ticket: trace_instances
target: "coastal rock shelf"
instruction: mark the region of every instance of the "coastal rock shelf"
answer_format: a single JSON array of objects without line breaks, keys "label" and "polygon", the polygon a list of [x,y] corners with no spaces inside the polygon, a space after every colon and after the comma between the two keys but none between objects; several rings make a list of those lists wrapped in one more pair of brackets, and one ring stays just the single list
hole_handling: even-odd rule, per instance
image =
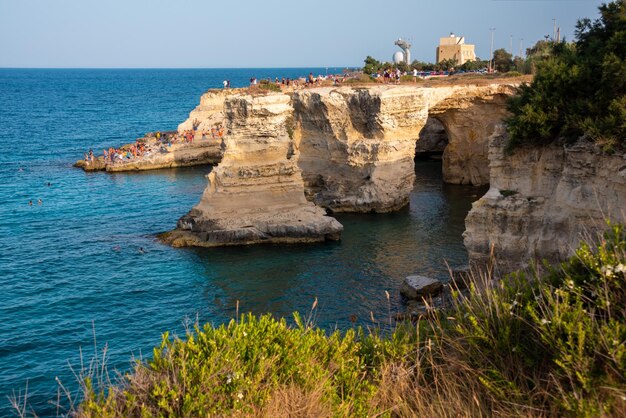
[{"label": "coastal rock shelf", "polygon": [[222,161],[208,176],[208,185],[199,204],[179,220],[176,230],[161,235],[164,241],[176,246],[209,246],[251,244],[265,242],[282,243],[319,241],[339,238],[343,228],[336,220],[326,215],[325,208],[334,212],[390,212],[406,205],[415,180],[414,159],[416,144],[430,115],[440,120],[447,133],[450,152],[444,152],[444,176],[448,182],[479,185],[488,183],[487,144],[496,126],[505,113],[505,98],[515,92],[515,82],[502,84],[434,87],[380,85],[363,88],[341,87],[321,87],[287,93],[262,93],[245,90],[216,91],[204,94],[200,104],[178,130],[205,130],[218,123],[225,126]]},{"label": "coastal rock shelf", "polygon": [[[73,165],[87,171],[106,171],[111,172],[136,171],[215,164],[221,160],[222,154],[221,138],[203,138],[199,136],[190,143],[176,143],[168,144],[151,137],[140,138],[138,142],[144,143],[148,149],[147,153],[141,156],[130,158],[117,159],[113,162],[106,160],[102,157],[97,157],[92,163],[81,159]],[[127,151],[131,145],[125,145],[120,150]]]},{"label": "coastal rock shelf", "polygon": [[[211,90],[201,96],[200,103],[190,114],[189,118],[179,126],[177,131],[164,133],[163,137],[158,140],[152,135],[141,138],[137,142],[143,142],[149,151],[144,155],[128,159],[117,159],[113,162],[105,161],[103,157],[99,157],[89,164],[84,160],[77,161],[74,166],[82,168],[86,171],[109,171],[114,172],[148,170],[201,165],[216,164],[221,160],[223,152],[222,139],[214,133],[216,128],[224,125],[224,104],[225,98],[232,95],[237,90]],[[194,131],[194,137],[192,142],[180,142],[168,143],[164,136],[183,138],[186,131]],[[121,146],[122,151],[128,150],[132,144]]]},{"label": "coastal rock shelf", "polygon": [[532,260],[547,259],[551,261],[561,260],[571,255],[585,237],[595,238],[594,234],[606,229],[605,219],[623,222],[626,208],[626,155],[621,154],[611,155],[604,153],[593,143],[582,140],[571,146],[555,144],[543,147],[524,147],[517,149],[510,155],[504,152],[508,137],[503,132],[492,141],[489,154],[491,173],[491,182],[489,192],[474,204],[466,219],[465,245],[468,250],[471,263],[485,263],[492,247],[498,264],[507,271],[526,266]]}]

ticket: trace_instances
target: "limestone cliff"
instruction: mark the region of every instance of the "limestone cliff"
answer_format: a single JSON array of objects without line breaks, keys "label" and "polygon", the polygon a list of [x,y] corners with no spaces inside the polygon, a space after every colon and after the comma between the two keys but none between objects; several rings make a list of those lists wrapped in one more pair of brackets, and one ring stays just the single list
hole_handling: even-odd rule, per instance
[{"label": "limestone cliff", "polygon": [[294,92],[293,97],[296,142],[300,150],[299,165],[302,171],[308,195],[317,205],[344,212],[384,212],[396,210],[406,204],[414,181],[414,158],[416,146],[429,115],[440,120],[448,135],[448,143],[443,156],[443,168],[444,180],[449,183],[483,185],[489,182],[487,151],[488,138],[506,113],[505,98],[514,92],[514,84],[493,84],[480,86],[455,86],[433,87],[405,86],[376,86],[365,88],[324,88]]},{"label": "limestone cliff", "polygon": [[582,140],[571,146],[554,144],[549,146],[518,148],[509,156],[504,151],[508,137],[503,132],[491,142],[489,154],[491,171],[490,178],[491,182],[489,192],[474,204],[466,219],[465,244],[472,262],[484,262],[492,246],[498,262],[506,271],[526,266],[531,259],[559,260],[570,255],[584,237],[604,229],[606,218],[623,222],[626,205],[626,154],[608,155],[602,152],[592,143]]},{"label": "limestone cliff", "polygon": [[234,95],[245,94],[245,89],[227,89],[225,90],[209,90],[201,96],[199,105],[195,109],[190,112],[188,119],[178,126],[178,132],[183,132],[189,130],[204,131],[208,132],[213,128],[226,123],[225,107],[225,103],[228,98]]},{"label": "limestone cliff", "polygon": [[443,153],[448,144],[448,137],[444,126],[436,119],[430,116],[427,120],[425,125],[421,131],[416,144],[415,152],[416,156],[420,155],[438,153]]},{"label": "limestone cliff", "polygon": [[[285,94],[257,95],[239,94],[224,98],[223,119],[226,126],[226,133],[224,137],[224,155],[222,161],[208,176],[208,185],[199,204],[179,220],[177,229],[162,236],[165,240],[176,246],[194,245],[199,246],[238,245],[266,242],[281,243],[322,241],[326,239],[338,239],[343,227],[333,218],[327,216],[324,210],[305,200],[302,178],[297,163],[298,154],[287,131],[288,119],[292,117],[293,110],[289,103],[291,98]],[[207,114],[211,118],[215,115]]]},{"label": "limestone cliff", "polygon": [[444,182],[455,184],[485,185],[489,183],[488,139],[494,134],[497,125],[501,123],[507,114],[506,105],[506,98],[515,92],[512,85],[490,85],[481,87],[469,86],[452,92],[441,100],[434,102],[429,109],[430,115],[440,121],[446,129],[449,139],[448,146],[444,149],[442,170]]},{"label": "limestone cliff", "polygon": [[317,241],[337,237],[343,227],[325,214],[324,207],[333,211],[360,212],[389,212],[406,205],[415,178],[413,158],[420,133],[430,115],[442,121],[454,152],[444,152],[444,158],[450,160],[446,167],[463,166],[458,170],[447,169],[446,179],[453,183],[480,184],[488,183],[486,144],[495,124],[504,113],[504,98],[514,91],[514,84],[492,84],[479,86],[451,86],[435,87],[379,85],[361,88],[343,87],[321,87],[286,93],[254,93],[244,90],[207,93],[178,131],[205,131],[216,125],[225,126],[222,162],[208,175],[208,185],[199,204],[180,220],[177,229],[164,238],[175,245],[202,245],[206,246],[271,242]]}]

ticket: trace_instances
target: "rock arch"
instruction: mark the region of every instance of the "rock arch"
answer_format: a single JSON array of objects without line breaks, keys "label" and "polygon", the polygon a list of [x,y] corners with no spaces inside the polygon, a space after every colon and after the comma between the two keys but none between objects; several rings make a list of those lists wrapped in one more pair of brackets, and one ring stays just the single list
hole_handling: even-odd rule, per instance
[{"label": "rock arch", "polygon": [[442,167],[444,182],[454,184],[465,184],[477,186],[489,184],[489,162],[488,158],[489,140],[492,136],[507,114],[506,105],[507,94],[500,93],[491,95],[471,97],[460,102],[453,99],[446,99],[430,108],[429,115],[440,121],[448,134],[448,143],[443,152],[443,163]]},{"label": "rock arch", "polygon": [[436,118],[429,116],[425,125],[419,133],[418,140],[416,141],[415,154],[415,158],[426,157],[433,155],[442,155],[449,142],[449,138],[444,125]]}]

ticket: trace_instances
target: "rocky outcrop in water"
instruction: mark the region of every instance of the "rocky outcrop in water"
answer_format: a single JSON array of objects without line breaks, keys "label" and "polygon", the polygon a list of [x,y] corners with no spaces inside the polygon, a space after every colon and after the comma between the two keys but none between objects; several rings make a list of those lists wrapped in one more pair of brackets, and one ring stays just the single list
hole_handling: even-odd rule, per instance
[{"label": "rocky outcrop in water", "polygon": [[[251,93],[245,90],[204,94],[200,104],[178,130],[205,130],[217,124],[224,125],[223,159],[208,177],[208,186],[199,204],[180,220],[177,229],[162,237],[174,245],[228,245],[264,242],[302,242],[338,238],[342,228],[336,220],[327,216],[323,208],[346,212],[389,212],[406,205],[415,178],[413,161],[416,143],[430,113],[440,119],[448,132],[449,144],[455,144],[454,158],[467,158],[461,177],[448,176],[450,182],[484,184],[488,179],[472,173],[472,167],[486,166],[486,154],[481,156],[479,144],[486,143],[495,119],[504,113],[504,98],[514,90],[512,84],[433,87],[377,85],[365,88],[337,87],[322,87],[286,93]],[[463,124],[465,130],[448,126],[451,122]]]},{"label": "rocky outcrop in water", "polygon": [[289,121],[293,112],[288,94],[256,95],[239,94],[224,99],[224,119],[227,131],[224,141],[224,155],[222,161],[208,176],[208,185],[199,204],[179,220],[176,230],[161,236],[164,240],[175,246],[210,246],[273,243],[315,242],[330,239],[338,239],[343,228],[334,218],[326,216],[325,210],[306,200],[300,170],[297,164],[298,152],[288,132]]},{"label": "rocky outcrop in water", "polygon": [[[86,171],[103,171],[114,172],[137,171],[215,164],[221,160],[222,150],[221,138],[216,137],[204,136],[197,134],[191,143],[184,142],[182,136],[169,141],[164,137],[158,141],[153,135],[137,139],[137,144],[144,144],[146,151],[143,155],[133,156],[128,152],[133,144],[124,145],[120,149],[120,157],[111,161],[100,156],[91,161],[79,160],[73,165]],[[175,133],[170,135],[175,137]]]},{"label": "rocky outcrop in water", "polygon": [[526,265],[533,259],[561,260],[572,254],[582,239],[589,237],[595,238],[595,233],[606,228],[605,218],[623,222],[626,205],[626,155],[622,153],[611,155],[604,153],[594,144],[583,139],[570,146],[555,144],[543,147],[524,147],[517,149],[510,155],[504,152],[508,136],[502,132],[491,142],[489,154],[491,172],[490,176],[491,184],[488,193],[474,204],[466,220],[465,244],[472,262],[484,264],[492,248],[498,264],[505,270],[512,270]]}]

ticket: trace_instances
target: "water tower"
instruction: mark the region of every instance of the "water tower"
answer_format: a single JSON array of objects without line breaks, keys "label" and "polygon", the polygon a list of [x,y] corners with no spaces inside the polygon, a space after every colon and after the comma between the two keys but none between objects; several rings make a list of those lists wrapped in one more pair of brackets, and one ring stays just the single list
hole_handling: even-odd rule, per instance
[{"label": "water tower", "polygon": [[393,62],[396,64],[400,64],[398,63],[404,62],[405,58],[404,57],[404,53],[401,51],[396,51],[393,55]]},{"label": "water tower", "polygon": [[[412,64],[411,63],[410,49],[411,45],[406,41],[400,38],[401,39],[396,40],[394,44],[400,47],[403,51],[403,61],[408,65]],[[396,55],[394,55],[394,60],[395,62]]]}]

